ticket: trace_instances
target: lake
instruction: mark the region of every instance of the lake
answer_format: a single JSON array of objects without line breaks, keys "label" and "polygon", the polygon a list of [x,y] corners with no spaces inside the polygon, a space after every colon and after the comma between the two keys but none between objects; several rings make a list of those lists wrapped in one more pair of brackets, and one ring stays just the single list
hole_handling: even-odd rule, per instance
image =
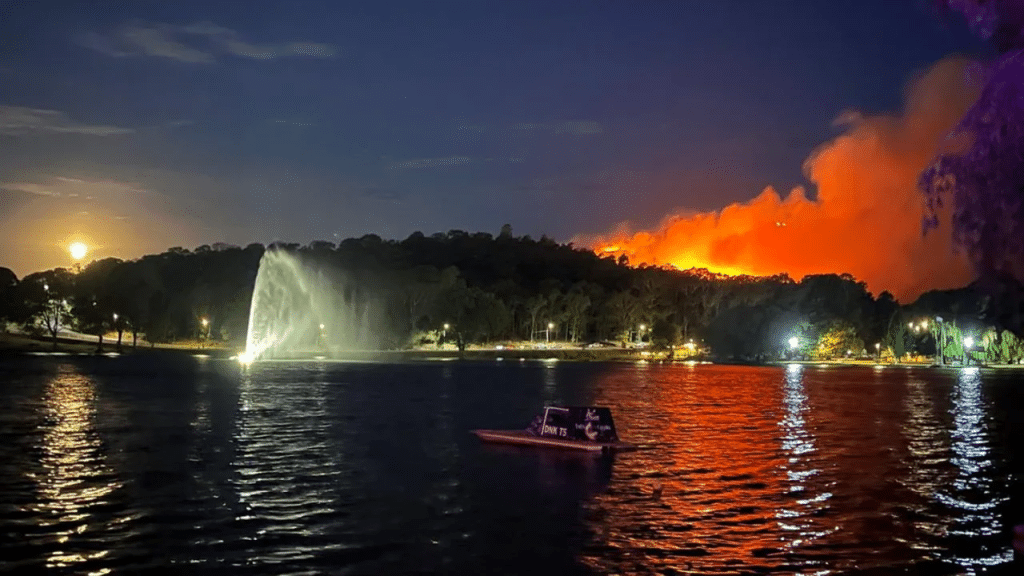
[{"label": "lake", "polygon": [[[791,366],[783,367],[542,362],[536,361],[361,363],[326,362],[260,363],[244,368],[231,361],[171,354],[140,354],[120,357],[24,356],[0,357],[0,572],[98,574],[186,573],[191,574],[565,574],[647,573],[716,574],[982,574],[1018,574],[1010,544],[1012,524],[1023,523],[1024,381],[1022,372],[954,369]],[[607,457],[483,444],[468,431],[477,428],[522,428],[547,403],[610,406],[621,438],[641,448]]]}]

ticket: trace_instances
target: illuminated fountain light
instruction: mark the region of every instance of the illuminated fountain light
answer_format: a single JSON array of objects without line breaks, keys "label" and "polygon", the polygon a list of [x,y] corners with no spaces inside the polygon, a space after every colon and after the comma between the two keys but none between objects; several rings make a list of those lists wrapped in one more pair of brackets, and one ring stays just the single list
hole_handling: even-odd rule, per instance
[{"label": "illuminated fountain light", "polygon": [[300,256],[277,250],[268,250],[262,257],[256,279],[251,304],[245,351],[236,357],[241,363],[247,364],[260,359],[306,357],[333,352],[378,349],[381,328],[376,321],[376,300],[358,283],[339,271],[306,263]]}]

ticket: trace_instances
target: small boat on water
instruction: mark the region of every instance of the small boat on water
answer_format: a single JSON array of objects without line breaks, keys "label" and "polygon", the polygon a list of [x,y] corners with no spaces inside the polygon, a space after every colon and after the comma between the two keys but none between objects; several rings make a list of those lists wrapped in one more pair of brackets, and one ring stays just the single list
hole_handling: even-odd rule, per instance
[{"label": "small boat on water", "polygon": [[635,445],[619,441],[610,410],[604,407],[567,407],[549,406],[544,408],[544,412],[536,417],[526,430],[472,430],[483,441],[511,444],[549,447],[596,452],[607,452],[635,449]]}]

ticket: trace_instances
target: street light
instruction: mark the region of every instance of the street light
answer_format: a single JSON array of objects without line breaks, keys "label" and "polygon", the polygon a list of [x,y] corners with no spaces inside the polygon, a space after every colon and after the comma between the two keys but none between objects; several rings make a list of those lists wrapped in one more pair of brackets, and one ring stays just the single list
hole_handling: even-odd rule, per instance
[{"label": "street light", "polygon": [[877,360],[880,361],[880,343],[877,343],[875,344],[876,348],[876,352]]},{"label": "street light", "polygon": [[799,340],[796,336],[792,336],[788,341],[790,348],[795,350],[798,346],[799,344]]},{"label": "street light", "polygon": [[554,323],[549,322],[547,326],[546,337],[546,343],[547,345],[550,341],[550,332],[554,327]]}]

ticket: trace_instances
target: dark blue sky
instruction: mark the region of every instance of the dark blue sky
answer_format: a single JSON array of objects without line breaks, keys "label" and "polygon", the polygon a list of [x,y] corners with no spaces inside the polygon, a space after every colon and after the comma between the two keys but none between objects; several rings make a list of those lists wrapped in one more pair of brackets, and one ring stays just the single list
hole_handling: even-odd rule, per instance
[{"label": "dark blue sky", "polygon": [[567,241],[577,234],[600,233],[625,220],[646,228],[676,210],[712,210],[754,197],[768,184],[782,191],[805,182],[800,166],[811,151],[837,133],[831,122],[846,108],[878,113],[900,108],[902,88],[915,72],[954,52],[973,54],[986,50],[960,23],[933,12],[925,0],[863,0],[845,3],[810,0],[756,0],[613,2],[526,1],[490,2],[192,2],[5,2],[0,28],[0,264],[23,273],[67,263],[66,242],[81,239],[95,248],[92,256],[134,257],[178,244],[330,240],[372,233],[388,238],[456,229],[496,232],[506,222],[515,232]]}]

